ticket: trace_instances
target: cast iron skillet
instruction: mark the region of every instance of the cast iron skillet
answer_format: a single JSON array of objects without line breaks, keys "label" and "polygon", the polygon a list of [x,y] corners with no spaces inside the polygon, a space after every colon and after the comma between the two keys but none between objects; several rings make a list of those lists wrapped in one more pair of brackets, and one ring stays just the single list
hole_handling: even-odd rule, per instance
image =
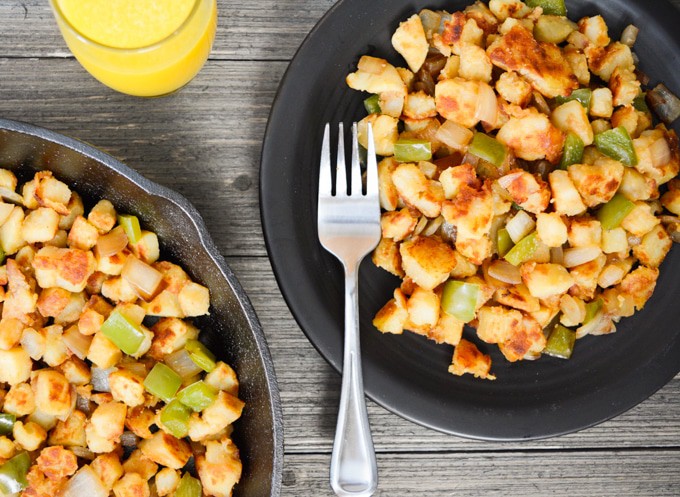
[{"label": "cast iron skillet", "polygon": [[[602,337],[588,337],[578,342],[574,356],[568,361],[545,357],[533,362],[507,363],[494,345],[483,347],[493,358],[492,372],[499,378],[494,382],[454,376],[447,372],[453,348],[435,344],[410,332],[400,336],[379,334],[370,323],[376,311],[390,298],[399,281],[366,261],[361,269],[360,296],[364,378],[367,395],[393,412],[428,427],[468,437],[497,440],[516,440],[549,437],[588,427],[621,413],[647,398],[680,371],[680,280],[680,247],[674,248],[662,266],[656,292],[643,311],[620,322],[617,333]],[[326,360],[339,371],[342,361],[342,324],[343,316],[341,267],[319,244],[316,229],[316,202],[320,145],[323,123],[352,122],[365,116],[362,101],[367,95],[349,89],[343,81],[363,53],[385,58],[404,67],[389,41],[399,22],[423,8],[460,10],[474,0],[430,0],[418,3],[411,0],[340,0],[317,24],[298,51],[282,81],[271,112],[263,146],[260,180],[261,210],[266,243],[280,288],[301,328]],[[587,0],[566,2],[571,19],[602,13],[609,25],[611,37],[617,40],[626,24],[634,23],[641,28],[635,50],[640,59],[639,67],[651,77],[651,86],[662,80],[677,95],[680,91],[680,14],[666,1]]]},{"label": "cast iron skillet", "polygon": [[216,355],[234,367],[240,379],[240,397],[247,403],[242,416],[235,426],[233,438],[239,448],[244,470],[241,481],[234,490],[234,497],[279,496],[283,456],[283,429],[279,394],[272,363],[263,332],[249,299],[214,244],[202,219],[194,207],[182,196],[145,178],[112,157],[86,144],[53,132],[23,123],[0,119],[0,167],[14,170],[21,182],[30,179],[36,170],[48,169],[82,196],[87,206],[103,198],[109,199],[121,211],[136,214],[144,226],[158,234],[164,259],[180,264],[193,279],[209,287],[211,294],[210,315],[196,319],[195,323],[202,331],[201,338]]}]

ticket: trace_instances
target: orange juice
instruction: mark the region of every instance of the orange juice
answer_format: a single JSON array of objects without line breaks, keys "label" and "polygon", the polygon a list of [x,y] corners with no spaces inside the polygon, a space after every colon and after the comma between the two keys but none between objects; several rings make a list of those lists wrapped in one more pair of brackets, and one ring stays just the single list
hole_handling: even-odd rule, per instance
[{"label": "orange juice", "polygon": [[199,71],[207,59],[215,36],[217,15],[216,0],[50,0],[59,26],[65,41],[76,58],[89,73],[103,83],[120,92],[138,96],[159,96],[173,92],[188,83]]}]

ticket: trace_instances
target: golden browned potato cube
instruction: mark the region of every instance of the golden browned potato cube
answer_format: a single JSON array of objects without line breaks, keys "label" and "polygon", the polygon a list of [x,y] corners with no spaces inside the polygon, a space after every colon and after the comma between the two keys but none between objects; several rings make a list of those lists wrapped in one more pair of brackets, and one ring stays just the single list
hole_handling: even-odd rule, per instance
[{"label": "golden browned potato cube", "polygon": [[35,401],[33,391],[28,383],[19,383],[12,386],[7,393],[4,400],[3,408],[3,412],[13,414],[18,417],[26,416],[32,414],[35,409]]},{"label": "golden browned potato cube", "polygon": [[568,172],[569,176],[585,203],[589,207],[594,207],[600,204],[608,202],[614,195],[618,189],[622,181],[624,172],[624,166],[619,162],[612,159],[604,158],[600,158],[593,165],[581,164],[573,164],[568,167]]},{"label": "golden browned potato cube", "polygon": [[440,311],[440,297],[434,290],[427,290],[420,287],[416,287],[407,302],[407,308],[409,321],[419,327],[432,327],[436,325],[439,319]]},{"label": "golden browned potato cube", "polygon": [[114,484],[124,473],[122,465],[118,455],[114,452],[99,454],[92,462],[90,465],[91,468],[99,478],[105,488],[111,490]]},{"label": "golden browned potato cube", "polygon": [[148,482],[137,473],[125,473],[118,481],[114,483],[112,490],[115,497],[150,497],[150,488]]},{"label": "golden browned potato cube", "polygon": [[110,368],[120,361],[122,354],[121,350],[100,332],[94,334],[88,352],[87,357],[93,364],[102,369]]},{"label": "golden browned potato cube", "polygon": [[539,298],[548,298],[556,295],[560,295],[567,292],[574,283],[574,280],[567,270],[561,265],[549,263],[539,264],[531,262],[523,264],[520,269],[522,279],[532,296]]},{"label": "golden browned potato cube", "polygon": [[460,376],[467,373],[472,374],[478,378],[494,380],[495,376],[490,373],[491,359],[488,355],[482,354],[475,345],[467,340],[461,339],[459,343],[455,346],[452,362],[448,369],[450,373]]},{"label": "golden browned potato cube", "polygon": [[511,148],[517,157],[527,160],[533,160],[546,159],[551,162],[557,162],[561,156],[564,142],[564,134],[549,121],[548,116],[533,110],[522,117],[511,117],[506,123],[502,125],[496,136],[497,140]]},{"label": "golden browned potato cube", "polygon": [[68,245],[73,248],[84,250],[88,250],[93,248],[96,245],[99,234],[98,229],[86,219],[82,216],[77,216],[68,234]]},{"label": "golden browned potato cube", "polygon": [[96,227],[100,234],[108,233],[115,226],[117,219],[117,214],[114,206],[110,201],[103,199],[98,202],[90,211],[87,217],[87,219],[92,225]]},{"label": "golden browned potato cube", "polygon": [[189,282],[181,289],[178,295],[178,302],[182,311],[183,316],[188,317],[200,316],[209,314],[210,296],[208,288],[197,283]]},{"label": "golden browned potato cube", "polygon": [[49,478],[53,480],[60,480],[72,475],[77,471],[78,467],[77,456],[71,451],[59,446],[43,448],[39,456],[35,461],[39,469]]},{"label": "golden browned potato cube", "polygon": [[5,350],[10,350],[18,344],[22,336],[24,328],[24,324],[19,319],[13,318],[4,318],[0,320],[0,349]]},{"label": "golden browned potato cube", "polygon": [[12,434],[16,444],[23,449],[30,452],[35,450],[47,439],[47,431],[35,422],[28,422],[16,421],[13,426]]},{"label": "golden browned potato cube", "polygon": [[52,172],[47,170],[37,172],[34,178],[35,182],[35,188],[34,195],[37,200],[39,205],[51,208],[61,215],[69,215],[68,205],[72,194],[68,186],[64,183],[54,178]]},{"label": "golden browned potato cube", "polygon": [[181,469],[187,462],[192,454],[189,444],[184,440],[180,440],[160,430],[154,434],[152,438],[143,440],[139,443],[139,447],[142,453],[149,459],[160,465],[174,469]]},{"label": "golden browned potato cube", "polygon": [[642,237],[660,223],[660,221],[653,213],[650,205],[642,201],[637,201],[632,211],[622,220],[621,225],[625,230],[637,237]]},{"label": "golden browned potato cube", "polygon": [[158,465],[144,455],[140,449],[136,449],[128,458],[123,464],[123,469],[125,473],[135,473],[141,476],[146,482],[158,472]]},{"label": "golden browned potato cube", "polygon": [[20,347],[15,347],[9,350],[0,350],[0,381],[11,385],[15,385],[27,381],[31,374],[33,363],[27,351]]},{"label": "golden browned potato cube", "polygon": [[25,217],[23,209],[19,206],[15,206],[5,221],[0,227],[0,244],[4,253],[10,255],[15,253],[26,244],[22,230],[23,222]]},{"label": "golden browned potato cube", "polygon": [[632,247],[633,255],[644,265],[650,267],[659,267],[669,251],[673,243],[670,237],[662,225],[658,225],[642,237],[641,243]]},{"label": "golden browned potato cube", "polygon": [[419,236],[402,242],[400,249],[402,260],[402,266],[406,275],[412,279],[418,286],[431,290],[448,279],[449,274],[455,266],[456,260],[454,251],[448,244],[437,238]]},{"label": "golden browned potato cube", "polygon": [[21,228],[21,237],[28,243],[46,242],[54,238],[57,232],[60,219],[60,215],[51,208],[41,207],[29,212],[24,219]]},{"label": "golden browned potato cube", "polygon": [[140,239],[135,243],[128,243],[134,255],[147,264],[151,264],[157,261],[160,256],[160,251],[158,239],[156,234],[150,231],[142,230]]}]

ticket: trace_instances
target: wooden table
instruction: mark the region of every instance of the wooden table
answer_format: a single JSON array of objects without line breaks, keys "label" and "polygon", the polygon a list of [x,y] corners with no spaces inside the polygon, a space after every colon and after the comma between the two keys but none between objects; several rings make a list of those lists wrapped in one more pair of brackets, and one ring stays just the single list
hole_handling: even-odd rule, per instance
[{"label": "wooden table", "polygon": [[[0,116],[29,122],[84,140],[121,159],[142,174],[185,195],[200,211],[214,239],[250,296],[265,330],[278,375],[285,423],[285,461],[282,496],[329,496],[328,471],[341,378],[315,351],[293,319],[278,290],[264,247],[258,208],[258,177],[260,149],[270,106],[285,68],[307,33],[334,2],[330,0],[219,0],[219,28],[211,58],[198,77],[180,93],[161,99],[138,99],[115,93],[92,79],[74,60],[62,40],[46,0],[0,0]],[[369,401],[368,409],[378,456],[380,482],[378,496],[514,495],[551,496],[680,496],[680,375],[642,404],[615,419],[578,433],[541,441],[517,443],[493,443],[468,440],[431,431],[404,420]]]}]

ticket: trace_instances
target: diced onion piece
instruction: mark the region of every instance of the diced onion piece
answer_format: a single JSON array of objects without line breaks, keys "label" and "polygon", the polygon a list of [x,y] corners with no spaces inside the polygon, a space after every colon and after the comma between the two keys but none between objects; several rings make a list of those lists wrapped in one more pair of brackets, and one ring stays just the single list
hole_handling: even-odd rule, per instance
[{"label": "diced onion piece", "polygon": [[496,95],[493,89],[488,85],[482,82],[479,87],[478,99],[477,103],[475,116],[479,121],[490,124],[495,124],[497,119],[498,107],[498,103]]},{"label": "diced onion piece", "polygon": [[202,370],[191,358],[189,353],[183,348],[164,357],[164,361],[168,366],[180,376],[183,380],[199,374]]},{"label": "diced onion piece", "polygon": [[128,243],[128,238],[122,226],[118,226],[106,234],[98,237],[96,244],[97,253],[101,257],[108,257],[118,253],[126,247]]},{"label": "diced onion piece", "polygon": [[552,112],[550,107],[544,97],[537,91],[533,91],[532,95],[533,99],[533,102],[538,110],[543,113],[550,116]]},{"label": "diced onion piece", "polygon": [[521,275],[519,268],[503,260],[496,260],[490,264],[488,270],[489,275],[498,280],[510,284],[518,284],[522,283]]},{"label": "diced onion piece", "polygon": [[536,225],[533,219],[525,211],[521,210],[507,222],[506,229],[510,237],[514,243],[517,243],[527,235],[533,231]]},{"label": "diced onion piece", "polygon": [[110,392],[109,379],[109,374],[117,369],[115,367],[104,369],[99,368],[95,366],[91,370],[91,380],[93,391],[102,392]]},{"label": "diced onion piece", "polygon": [[62,337],[65,344],[70,351],[80,359],[83,360],[87,356],[91,342],[92,342],[93,336],[87,336],[80,333],[77,326],[72,326],[63,333]]},{"label": "diced onion piece", "polygon": [[4,200],[11,203],[18,205],[23,206],[23,197],[15,192],[5,187],[0,186],[0,196]]},{"label": "diced onion piece", "polygon": [[670,162],[671,158],[671,152],[668,144],[665,138],[660,138],[655,141],[650,147],[651,158],[653,166],[656,168],[664,166]]},{"label": "diced onion piece", "polygon": [[607,288],[611,286],[620,282],[625,275],[624,269],[619,266],[614,265],[610,265],[603,270],[600,274],[598,278],[598,285],[603,288]]},{"label": "diced onion piece", "polygon": [[107,497],[109,492],[94,471],[88,466],[82,466],[65,485],[60,492],[60,497],[80,497],[84,496],[93,497]]},{"label": "diced onion piece", "polygon": [[464,150],[470,142],[474,134],[471,130],[451,120],[447,120],[440,126],[435,134],[435,138],[454,150]]},{"label": "diced onion piece", "polygon": [[664,85],[660,83],[653,89],[647,92],[647,102],[652,108],[663,122],[667,124],[670,124],[680,116],[680,99],[675,95]]},{"label": "diced onion piece", "polygon": [[83,412],[84,414],[89,415],[91,412],[92,408],[92,404],[90,400],[85,398],[79,395],[77,395],[76,404],[76,409],[77,409]]},{"label": "diced onion piece", "polygon": [[137,446],[137,442],[139,441],[139,437],[130,431],[126,431],[121,434],[120,438],[121,444],[125,447],[131,447],[133,448]]},{"label": "diced onion piece", "polygon": [[596,259],[601,253],[601,248],[597,246],[586,246],[580,247],[568,248],[563,250],[563,262],[565,267],[569,268],[581,265]]},{"label": "diced onion piece", "polygon": [[133,256],[129,256],[122,270],[121,275],[125,280],[133,286],[142,298],[147,299],[151,299],[158,290],[163,277],[162,273],[151,266]]},{"label": "diced onion piece", "polygon": [[523,175],[525,171],[519,171],[509,174],[505,175],[501,177],[497,180],[499,185],[506,189],[517,179]]},{"label": "diced onion piece", "polygon": [[634,25],[630,24],[624,29],[621,35],[620,42],[625,45],[632,48],[636,41],[639,31],[639,29]]}]

